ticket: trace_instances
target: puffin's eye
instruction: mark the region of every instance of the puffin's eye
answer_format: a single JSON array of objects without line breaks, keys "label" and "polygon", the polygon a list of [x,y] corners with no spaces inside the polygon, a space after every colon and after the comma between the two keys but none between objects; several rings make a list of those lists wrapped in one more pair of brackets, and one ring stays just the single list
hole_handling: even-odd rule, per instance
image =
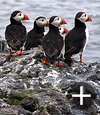
[{"label": "puffin's eye", "polygon": [[86,13],[85,16],[86,18]]},{"label": "puffin's eye", "polygon": [[41,20],[44,21],[44,19]]},{"label": "puffin's eye", "polygon": [[61,28],[58,29],[61,30]]},{"label": "puffin's eye", "polygon": [[18,15],[21,16],[21,13]]},{"label": "puffin's eye", "polygon": [[59,20],[58,16],[57,19],[58,20]]}]

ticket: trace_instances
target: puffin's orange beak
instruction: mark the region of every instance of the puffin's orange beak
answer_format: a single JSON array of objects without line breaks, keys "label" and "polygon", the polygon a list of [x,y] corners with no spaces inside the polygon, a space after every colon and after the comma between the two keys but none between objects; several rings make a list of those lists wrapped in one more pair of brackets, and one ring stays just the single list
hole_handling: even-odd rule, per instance
[{"label": "puffin's orange beak", "polygon": [[90,16],[89,15],[86,21],[88,22],[92,21],[92,17]]},{"label": "puffin's orange beak", "polygon": [[67,33],[70,31],[66,28],[64,28],[64,32],[65,31],[64,33]]},{"label": "puffin's orange beak", "polygon": [[62,24],[67,24],[66,20],[62,19],[61,25]]},{"label": "puffin's orange beak", "polygon": [[46,21],[45,25],[46,27],[49,26],[49,20],[47,18]]},{"label": "puffin's orange beak", "polygon": [[24,19],[22,20],[29,20],[29,18],[25,13],[24,15]]}]

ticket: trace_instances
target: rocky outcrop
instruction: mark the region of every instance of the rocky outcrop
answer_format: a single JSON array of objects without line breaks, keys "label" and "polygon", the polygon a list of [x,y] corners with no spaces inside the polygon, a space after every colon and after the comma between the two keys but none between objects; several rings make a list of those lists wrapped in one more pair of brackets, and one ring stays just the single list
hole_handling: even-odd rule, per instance
[{"label": "rocky outcrop", "polygon": [[[74,62],[72,66],[70,67],[67,66],[63,67],[58,67],[54,65],[45,65],[40,62],[41,58],[43,58],[40,50],[36,48],[36,49],[31,50],[26,52],[26,55],[20,56],[17,55],[13,57],[8,61],[7,60],[5,61],[6,57],[2,54],[0,58],[0,111],[0,115],[53,115],[99,115],[100,113],[100,63],[98,62],[87,65],[80,64],[79,62]],[[83,106],[79,104],[79,98],[72,98],[72,94],[78,94],[80,91],[80,86],[84,86],[84,93],[87,94],[91,94],[91,98],[84,98],[84,104]]]}]

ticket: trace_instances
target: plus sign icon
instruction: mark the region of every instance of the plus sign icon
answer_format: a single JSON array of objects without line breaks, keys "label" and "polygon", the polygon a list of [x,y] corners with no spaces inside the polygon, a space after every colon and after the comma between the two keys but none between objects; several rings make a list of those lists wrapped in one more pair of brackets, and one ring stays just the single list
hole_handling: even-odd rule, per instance
[{"label": "plus sign icon", "polygon": [[94,104],[95,100],[96,102],[98,98],[99,100],[98,94],[98,90],[95,88],[93,83],[90,84],[90,82],[81,81],[81,82],[78,81],[77,83],[77,81],[73,83],[70,83],[68,89],[66,90],[67,92],[66,91],[66,96],[70,104],[70,105],[74,106],[78,106],[82,108],[86,108],[90,107]]},{"label": "plus sign icon", "polygon": [[80,105],[83,105],[84,101],[83,103],[83,98],[87,97],[91,97],[91,94],[84,94],[83,90],[83,86],[80,86],[80,94],[72,94],[72,97],[79,97],[80,99]]}]

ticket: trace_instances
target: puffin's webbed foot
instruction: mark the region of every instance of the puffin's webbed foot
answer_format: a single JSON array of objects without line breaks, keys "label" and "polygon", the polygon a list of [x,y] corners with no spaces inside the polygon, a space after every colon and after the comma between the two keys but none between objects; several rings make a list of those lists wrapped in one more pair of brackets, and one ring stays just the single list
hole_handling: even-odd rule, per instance
[{"label": "puffin's webbed foot", "polygon": [[82,54],[80,54],[80,63],[85,64],[86,64],[83,60]]},{"label": "puffin's webbed foot", "polygon": [[64,67],[65,65],[66,64],[59,62],[61,61],[57,61],[56,66],[60,67]]},{"label": "puffin's webbed foot", "polygon": [[58,60],[56,64],[56,66],[60,67],[64,67],[65,66],[64,62],[60,62],[60,60]]},{"label": "puffin's webbed foot", "polygon": [[18,55],[24,55],[25,53],[22,48],[20,50],[15,53]]},{"label": "puffin's webbed foot", "polygon": [[9,53],[5,55],[8,56],[15,56],[15,54],[16,53],[12,52],[12,48],[10,47],[9,46],[8,52]]},{"label": "puffin's webbed foot", "polygon": [[46,65],[50,64],[49,63],[47,60],[47,58],[43,59],[41,59],[41,62]]},{"label": "puffin's webbed foot", "polygon": [[16,54],[19,55],[24,55],[26,53],[23,51],[17,51]]}]

